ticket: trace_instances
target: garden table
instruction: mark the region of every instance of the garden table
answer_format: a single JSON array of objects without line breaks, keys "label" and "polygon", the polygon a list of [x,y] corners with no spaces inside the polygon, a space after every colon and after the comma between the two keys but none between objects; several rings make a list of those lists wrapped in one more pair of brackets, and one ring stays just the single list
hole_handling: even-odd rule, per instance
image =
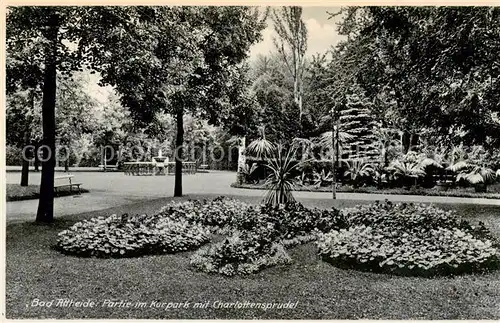
[{"label": "garden table", "polygon": [[[175,173],[175,162],[166,162],[158,164],[154,162],[124,162],[123,167],[125,175],[158,175],[171,174]],[[183,162],[183,173],[190,174],[195,174],[197,170],[197,162]]]}]

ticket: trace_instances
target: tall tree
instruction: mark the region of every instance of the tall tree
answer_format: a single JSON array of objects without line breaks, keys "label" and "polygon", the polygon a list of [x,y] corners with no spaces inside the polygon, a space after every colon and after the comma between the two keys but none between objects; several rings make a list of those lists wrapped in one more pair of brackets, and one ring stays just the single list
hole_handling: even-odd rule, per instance
[{"label": "tall tree", "polygon": [[499,110],[500,81],[499,76],[500,65],[495,53],[500,50],[500,9],[496,7],[353,7],[345,10],[346,15],[340,26],[340,31],[349,37],[345,47],[357,46],[364,49],[364,54],[358,57],[357,64],[366,67],[366,72],[356,79],[373,99],[380,99],[390,104],[397,124],[409,131],[432,130],[434,136],[450,142],[454,140],[462,141],[466,144],[487,143],[489,138],[498,138],[499,127],[492,118],[492,113]]},{"label": "tall tree", "polygon": [[[36,219],[37,222],[53,222],[55,152],[56,128],[55,115],[57,80],[58,72],[68,75],[81,68],[82,58],[82,45],[79,41],[86,30],[95,30],[97,24],[105,22],[95,20],[95,7],[65,7],[19,6],[9,8],[7,15],[7,57],[15,56],[19,49],[25,46],[40,49],[33,54],[41,63],[36,66],[26,63],[21,65],[34,67],[34,74],[41,77],[42,91],[42,120],[44,155],[41,180],[39,202]],[[12,88],[16,86],[16,82],[25,78],[22,74],[16,73],[17,69],[8,69],[7,88]],[[110,22],[106,22],[108,27]]]},{"label": "tall tree", "polygon": [[272,19],[277,37],[273,39],[275,45],[279,54],[285,63],[289,72],[293,79],[293,88],[294,100],[298,107],[299,111],[299,121],[302,117],[303,113],[303,82],[305,67],[305,55],[307,48],[307,29],[302,19],[302,7],[290,6],[286,6],[278,9],[274,9],[272,15]]},{"label": "tall tree", "polygon": [[65,78],[59,77],[59,85],[57,89],[56,116],[56,127],[57,137],[60,147],[63,148],[65,172],[69,170],[70,159],[74,156],[75,152],[73,147],[82,135],[92,132],[97,122],[95,118],[94,113],[97,103],[84,89],[86,83],[82,75],[75,75],[71,78]]},{"label": "tall tree", "polygon": [[41,131],[40,108],[38,100],[39,92],[38,94],[33,87],[32,89],[20,90],[13,92],[7,94],[6,119],[7,132],[6,133],[6,141],[7,145],[15,146],[23,151],[22,156],[21,186],[27,186],[29,177],[29,159],[34,157],[35,150],[29,149],[36,137],[37,132]]},{"label": "tall tree", "polygon": [[[8,97],[16,96],[19,100],[21,93],[26,99],[20,106],[12,107],[8,112],[8,116],[13,117],[13,113],[20,112],[16,121],[8,119],[7,125],[12,128],[13,124],[19,125],[19,121],[23,121],[22,126],[14,131],[8,131],[8,137],[18,134],[22,136],[21,140],[17,140],[15,144],[21,148],[25,147],[31,143],[36,135],[36,132],[41,130],[36,128],[38,116],[36,108],[40,93],[43,76],[41,66],[43,63],[43,43],[41,37],[34,37],[31,42],[20,42],[16,40],[20,33],[27,33],[14,25],[14,29],[9,29],[9,33],[7,41],[7,48],[6,67],[7,93]],[[29,177],[29,162],[27,158],[23,158],[22,162],[21,181],[21,186],[27,186]],[[21,103],[15,99],[9,101],[12,103]]]},{"label": "tall tree", "polygon": [[172,114],[176,120],[175,179],[174,196],[182,196],[182,172],[184,125],[184,114],[189,113],[194,116],[206,119],[212,124],[217,124],[237,100],[231,94],[234,80],[239,78],[239,65],[246,59],[250,45],[259,40],[265,24],[257,9],[245,7],[137,7],[132,18],[125,19],[123,25],[104,33],[94,34],[99,44],[113,44],[104,51],[98,46],[94,46],[94,52],[101,62],[97,63],[102,67],[103,81],[116,86],[124,104],[129,107],[135,119],[146,124],[152,122],[159,111]]}]

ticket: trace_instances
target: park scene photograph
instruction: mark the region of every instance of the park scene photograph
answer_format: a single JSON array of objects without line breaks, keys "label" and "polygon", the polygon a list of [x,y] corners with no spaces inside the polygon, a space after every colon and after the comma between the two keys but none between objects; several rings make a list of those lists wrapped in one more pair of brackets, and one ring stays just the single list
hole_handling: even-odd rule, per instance
[{"label": "park scene photograph", "polygon": [[476,6],[373,6],[369,7],[267,6],[253,6],[5,6],[5,110],[5,256],[5,318],[10,319],[284,319],[500,320],[500,7]]}]

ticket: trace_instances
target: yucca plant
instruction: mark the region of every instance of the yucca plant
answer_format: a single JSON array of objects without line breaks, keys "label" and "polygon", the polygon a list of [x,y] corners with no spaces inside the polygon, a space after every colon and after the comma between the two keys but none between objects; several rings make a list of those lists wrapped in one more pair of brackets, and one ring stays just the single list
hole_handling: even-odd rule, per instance
[{"label": "yucca plant", "polygon": [[253,141],[247,146],[246,151],[260,159],[263,159],[269,156],[273,151],[276,148],[274,144],[270,141],[266,139],[265,132],[265,127],[264,126],[260,127],[259,126],[260,138]]},{"label": "yucca plant", "polygon": [[280,204],[284,204],[295,201],[292,192],[296,187],[296,183],[293,177],[293,173],[301,163],[295,159],[296,148],[288,149],[287,150],[285,155],[281,146],[278,146],[265,166],[271,171],[271,174],[267,177],[265,185],[268,190],[264,199],[264,204],[276,206]]},{"label": "yucca plant", "polygon": [[344,172],[344,176],[349,178],[352,183],[354,187],[358,187],[361,179],[372,176],[374,170],[372,165],[366,162],[361,159],[353,159],[346,162],[348,169]]}]

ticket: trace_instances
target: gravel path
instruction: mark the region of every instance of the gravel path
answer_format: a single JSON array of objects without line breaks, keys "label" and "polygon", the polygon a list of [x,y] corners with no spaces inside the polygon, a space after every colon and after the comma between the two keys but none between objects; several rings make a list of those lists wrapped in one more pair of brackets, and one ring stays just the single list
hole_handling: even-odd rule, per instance
[{"label": "gravel path", "polygon": [[[173,196],[174,176],[127,176],[119,172],[75,172],[75,181],[83,182],[83,187],[91,192],[78,196],[71,196],[56,198],[54,204],[56,217],[72,214],[94,211],[165,197]],[[260,190],[233,188],[229,186],[235,180],[236,176],[235,172],[212,171],[208,173],[200,173],[193,175],[184,175],[183,180],[183,190],[185,195],[206,195],[211,196],[224,195],[258,197],[264,197],[265,191]],[[358,193],[338,193],[336,197],[340,200],[348,200],[371,201],[388,199],[394,201],[458,204],[500,205],[500,199],[459,198],[455,197],[370,194]],[[27,201],[7,202],[7,221],[32,221],[35,217],[38,203],[37,199]],[[331,199],[331,193],[323,192],[295,192],[294,196],[299,200]],[[21,176],[19,172],[7,172],[6,177],[6,183],[18,183]],[[40,173],[31,172],[30,177],[30,184],[40,184]]]}]

